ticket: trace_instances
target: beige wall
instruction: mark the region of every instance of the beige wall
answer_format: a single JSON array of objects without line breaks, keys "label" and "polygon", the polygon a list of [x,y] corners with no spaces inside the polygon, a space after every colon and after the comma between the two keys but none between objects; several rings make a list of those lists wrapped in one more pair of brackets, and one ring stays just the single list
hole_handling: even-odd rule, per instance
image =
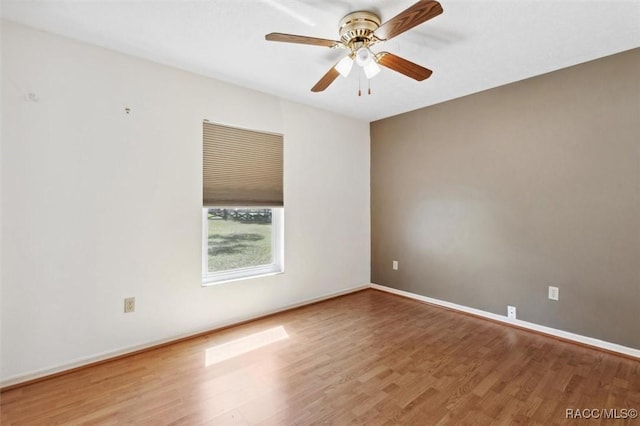
[{"label": "beige wall", "polygon": [[[372,282],[504,315],[508,304],[517,306],[519,319],[640,349],[640,143],[640,48],[380,121],[371,124],[372,246]],[[547,299],[548,285],[560,287],[560,300],[556,302]],[[392,271],[392,260],[399,260],[399,271]]]},{"label": "beige wall", "polygon": [[[268,95],[2,21],[2,158],[0,163],[2,184],[2,252],[0,386],[159,342],[234,322],[370,283],[369,197],[369,124]],[[216,122],[284,134],[285,274],[201,287],[202,191],[202,119]],[[136,313],[123,314],[123,298],[136,296]],[[339,221],[326,211],[339,207]],[[24,98],[29,92],[37,94],[38,103]]]}]

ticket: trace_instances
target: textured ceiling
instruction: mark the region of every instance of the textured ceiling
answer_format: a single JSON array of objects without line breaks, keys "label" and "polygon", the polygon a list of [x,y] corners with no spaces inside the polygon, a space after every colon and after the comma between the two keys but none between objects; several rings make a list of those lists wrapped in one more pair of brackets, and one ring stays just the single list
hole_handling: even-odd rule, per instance
[{"label": "textured ceiling", "polygon": [[640,46],[640,0],[599,1],[545,0],[515,1],[478,0],[474,1],[442,0],[443,14],[375,48],[388,51],[434,70],[432,77],[420,83],[385,68],[371,82],[372,95],[357,96],[359,74],[353,71],[348,78],[339,77],[324,93],[311,93],[310,88],[345,52],[314,46],[267,42],[263,36],[271,31],[337,39],[339,18],[354,10],[369,10],[378,13],[383,22],[412,5],[416,0],[340,1],[284,0],[124,1],[2,0],[2,17],[47,31],[219,79],[353,117],[371,121],[452,99]]}]

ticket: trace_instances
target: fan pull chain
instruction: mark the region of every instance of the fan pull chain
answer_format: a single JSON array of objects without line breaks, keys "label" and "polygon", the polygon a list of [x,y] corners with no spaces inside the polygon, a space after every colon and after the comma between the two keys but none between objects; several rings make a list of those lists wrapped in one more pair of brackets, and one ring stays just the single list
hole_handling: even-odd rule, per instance
[{"label": "fan pull chain", "polygon": [[358,73],[359,84],[358,89],[358,96],[361,96],[361,73]]},{"label": "fan pull chain", "polygon": [[368,95],[371,95],[371,83],[370,85],[371,80],[369,78],[368,81]]}]

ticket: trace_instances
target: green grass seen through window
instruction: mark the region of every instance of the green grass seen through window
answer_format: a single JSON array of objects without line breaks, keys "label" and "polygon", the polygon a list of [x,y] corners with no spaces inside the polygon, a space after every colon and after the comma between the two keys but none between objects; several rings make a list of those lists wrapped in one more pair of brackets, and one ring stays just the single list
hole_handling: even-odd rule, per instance
[{"label": "green grass seen through window", "polygon": [[215,218],[208,221],[208,266],[209,272],[216,272],[234,269],[268,264],[272,263],[271,248],[271,223],[244,223],[231,219]]}]

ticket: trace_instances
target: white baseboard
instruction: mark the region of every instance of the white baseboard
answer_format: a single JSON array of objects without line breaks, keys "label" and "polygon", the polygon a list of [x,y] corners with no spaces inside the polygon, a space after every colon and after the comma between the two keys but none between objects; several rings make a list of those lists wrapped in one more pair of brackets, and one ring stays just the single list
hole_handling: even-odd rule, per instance
[{"label": "white baseboard", "polygon": [[376,284],[371,284],[370,288],[394,294],[435,305],[504,323],[527,329],[551,336],[578,343],[640,359],[640,350],[601,340],[529,322],[520,320],[512,320],[505,316],[453,303],[432,298]]},{"label": "white baseboard", "polygon": [[370,284],[363,284],[358,286],[353,287],[314,298],[304,300],[273,310],[262,312],[258,314],[241,318],[237,318],[232,321],[213,325],[197,330],[163,339],[147,342],[143,344],[132,346],[77,359],[49,368],[9,377],[0,381],[0,388],[4,388],[26,382],[74,369],[146,349],[180,340],[208,332],[213,332],[220,329],[296,308],[355,292],[370,288]]}]

